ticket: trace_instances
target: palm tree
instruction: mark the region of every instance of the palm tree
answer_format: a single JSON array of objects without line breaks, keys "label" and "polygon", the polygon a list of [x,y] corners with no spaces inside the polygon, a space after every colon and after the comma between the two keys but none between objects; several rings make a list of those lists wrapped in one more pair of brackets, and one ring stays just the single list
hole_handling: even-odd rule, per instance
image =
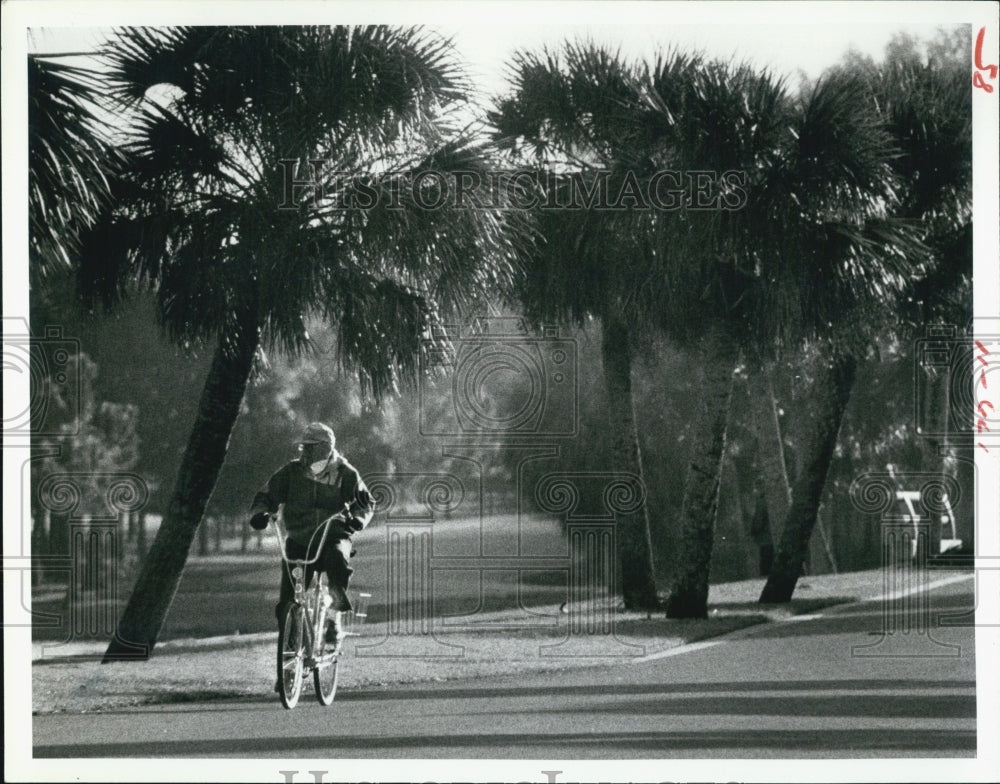
[{"label": "palm tree", "polygon": [[[895,292],[913,276],[919,247],[906,228],[888,218],[887,209],[894,199],[888,136],[863,104],[860,86],[849,80],[827,80],[796,100],[777,79],[749,68],[669,55],[608,85],[606,55],[591,58],[591,70],[577,81],[606,95],[591,111],[580,111],[562,94],[553,57],[532,62],[528,72],[551,91],[508,112],[508,134],[522,136],[537,150],[559,149],[559,127],[578,128],[576,136],[614,154],[611,187],[635,179],[643,190],[663,171],[732,173],[736,176],[710,178],[704,194],[716,209],[657,209],[591,210],[584,217],[591,228],[572,243],[560,235],[563,247],[579,248],[598,234],[595,257],[606,266],[625,258],[621,284],[608,285],[609,274],[594,279],[579,253],[574,271],[580,280],[600,284],[600,294],[618,307],[627,302],[626,323],[658,328],[704,357],[704,390],[680,517],[681,543],[667,612],[669,617],[705,617],[707,610],[708,577],[733,375],[742,351],[751,357],[826,331],[846,304]],[[696,207],[699,196],[692,182],[686,207]],[[650,323],[635,316],[656,312],[660,315]]]},{"label": "palm tree", "polygon": [[[600,204],[614,198],[642,151],[633,139],[635,113],[640,109],[638,89],[640,68],[623,60],[618,53],[596,45],[567,43],[560,52],[517,53],[513,62],[511,94],[499,100],[490,117],[497,138],[518,164],[534,166],[541,177],[537,196],[548,205],[572,205],[567,209],[539,209],[533,214],[537,237],[516,296],[528,315],[538,322],[548,321],[585,323],[591,316],[600,319],[605,390],[611,416],[613,468],[643,477],[644,469],[632,389],[632,364],[655,325],[658,304],[650,289],[636,289],[635,282],[643,273],[644,240],[613,214],[600,209]],[[634,511],[616,515],[617,544],[623,602],[627,609],[658,608],[649,508],[644,504]],[[697,68],[698,59],[674,54],[669,64],[677,75]],[[583,207],[592,192],[598,208]]]},{"label": "palm tree", "polygon": [[[582,325],[591,315],[601,319],[601,353],[610,430],[612,470],[628,472],[644,481],[644,469],[632,385],[632,366],[652,317],[645,302],[626,291],[628,260],[627,243],[612,226],[602,227],[600,221],[587,220],[587,212],[563,211],[540,214],[536,227],[541,240],[527,265],[518,297],[527,314],[537,322],[575,322]],[[650,512],[645,502],[631,511],[616,511],[616,545],[623,603],[626,608],[650,610],[660,607],[655,578]],[[608,263],[609,258],[621,258],[621,264]],[[643,489],[636,489],[637,497],[644,495]],[[557,189],[567,194],[567,187]]]},{"label": "palm tree", "polygon": [[922,326],[941,318],[964,323],[972,313],[965,295],[971,276],[971,91],[961,56],[923,63],[917,58],[898,54],[880,66],[858,64],[844,70],[863,78],[869,103],[882,115],[900,152],[891,161],[901,190],[894,213],[919,225],[922,241],[934,252],[925,275],[920,276],[895,308],[885,302],[877,310],[861,307],[845,312],[843,320],[849,324],[851,343],[842,335],[830,344],[831,362],[816,382],[817,407],[801,439],[807,467],[793,487],[791,504],[772,568],[759,600],[764,603],[790,602],[817,515],[839,430],[854,382],[857,362],[874,336],[888,328],[916,334]]},{"label": "palm tree", "polygon": [[880,302],[897,293],[922,270],[923,249],[908,226],[889,217],[888,210],[895,200],[889,136],[863,104],[861,85],[849,79],[827,79],[796,99],[787,94],[780,82],[747,68],[714,64],[700,70],[686,91],[659,68],[649,74],[648,103],[659,126],[649,119],[643,127],[657,129],[677,168],[743,172],[748,200],[743,209],[690,216],[685,226],[659,222],[659,280],[664,288],[663,326],[672,336],[699,348],[707,366],[701,416],[686,479],[680,524],[682,535],[676,576],[667,603],[668,617],[704,617],[707,611],[708,578],[734,366],[741,353],[751,365],[804,339],[828,335],[840,311],[857,303]]},{"label": "palm tree", "polygon": [[[701,169],[744,171],[749,198],[744,209],[729,213],[715,212],[716,224],[703,240],[708,264],[677,264],[664,275],[678,300],[683,290],[670,280],[697,274],[685,287],[708,294],[664,311],[673,334],[703,324],[706,362],[717,371],[713,386],[707,390],[701,433],[689,468],[681,524],[680,568],[667,604],[668,617],[705,617],[712,536],[733,367],[740,352],[753,364],[778,349],[827,334],[839,311],[852,303],[880,300],[897,292],[921,270],[922,249],[907,226],[888,216],[894,197],[888,135],[862,103],[860,85],[849,79],[826,79],[796,99],[788,95],[781,84],[766,74],[721,65],[700,71],[691,98],[672,110],[666,93],[658,110],[665,119],[675,118],[687,158]],[[700,321],[690,309],[693,305],[706,314]]]},{"label": "palm tree", "polygon": [[181,576],[189,549],[222,465],[249,378],[266,350],[308,351],[307,318],[318,315],[336,327],[340,368],[357,373],[364,392],[378,397],[413,375],[430,325],[478,293],[509,282],[513,255],[499,214],[485,210],[426,210],[404,177],[424,171],[482,170],[486,151],[457,133],[453,112],[461,106],[466,85],[448,42],[424,31],[379,27],[128,28],[118,31],[105,50],[108,94],[127,121],[120,143],[130,160],[129,176],[115,183],[115,210],[89,233],[79,272],[83,293],[112,305],[134,285],[145,285],[156,292],[159,320],[172,339],[184,345],[214,345],[214,355],[169,505],[104,660],[147,657],[153,647]]}]

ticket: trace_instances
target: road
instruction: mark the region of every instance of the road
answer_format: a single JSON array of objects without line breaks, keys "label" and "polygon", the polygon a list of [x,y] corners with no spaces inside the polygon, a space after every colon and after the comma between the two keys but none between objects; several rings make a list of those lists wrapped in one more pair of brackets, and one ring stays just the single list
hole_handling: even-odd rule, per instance
[{"label": "road", "polygon": [[[323,709],[308,695],[295,711],[284,712],[273,694],[247,701],[154,706],[90,715],[44,715],[33,717],[35,757],[106,757],[453,758],[574,759],[878,757],[971,757],[976,751],[974,630],[970,627],[935,628],[929,638],[916,608],[885,616],[882,604],[874,601],[833,608],[818,616],[755,627],[722,640],[702,642],[672,655],[599,667],[512,678],[433,683],[339,692],[333,708]],[[973,608],[971,579],[938,587],[931,592],[931,615],[960,614]],[[884,641],[880,632],[887,617],[912,624],[907,634],[896,634]],[[872,646],[860,652],[908,656],[852,655],[852,646]]]}]

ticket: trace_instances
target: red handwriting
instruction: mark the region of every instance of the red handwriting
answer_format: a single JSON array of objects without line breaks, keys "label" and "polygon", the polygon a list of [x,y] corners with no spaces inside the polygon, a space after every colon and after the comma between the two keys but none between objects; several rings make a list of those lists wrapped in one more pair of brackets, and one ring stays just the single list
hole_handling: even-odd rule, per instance
[{"label": "red handwriting", "polygon": [[995,80],[998,75],[998,65],[994,64],[984,65],[982,59],[982,51],[985,33],[985,27],[982,27],[979,31],[977,36],[974,57],[974,62],[976,70],[973,76],[973,85],[984,90],[988,93],[993,93],[993,85],[988,83],[984,78],[983,73],[988,74],[987,78],[991,81]]},{"label": "red handwriting", "polygon": [[[985,358],[991,354],[982,342],[975,340],[974,342],[976,347],[981,354],[975,358],[985,367],[980,369],[980,381],[984,389],[987,388],[986,369],[990,365],[989,360]],[[977,420],[976,427],[977,433],[981,434],[983,431],[990,432],[987,422],[985,407],[989,406],[990,410],[995,410],[992,402],[988,400],[984,400],[978,404],[977,409],[980,416]],[[989,449],[981,442],[977,444],[988,453]],[[979,37],[982,38],[982,30]]]}]

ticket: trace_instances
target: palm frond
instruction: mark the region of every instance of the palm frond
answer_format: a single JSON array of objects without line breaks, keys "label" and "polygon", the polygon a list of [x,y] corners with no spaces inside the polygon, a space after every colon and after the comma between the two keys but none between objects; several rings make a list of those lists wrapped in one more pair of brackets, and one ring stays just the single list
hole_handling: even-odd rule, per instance
[{"label": "palm frond", "polygon": [[179,177],[190,189],[199,177],[221,178],[220,169],[226,157],[217,140],[203,129],[196,117],[186,116],[187,112],[180,107],[175,111],[147,104],[133,123],[125,149],[134,165],[142,168],[141,174],[147,183],[160,179],[167,182]]},{"label": "palm frond", "polygon": [[40,56],[28,56],[29,137],[29,221],[32,275],[44,276],[57,269],[71,269],[79,246],[79,233],[92,224],[107,205],[109,196],[108,172],[119,166],[120,161],[115,151],[102,135],[92,109],[100,86],[93,71]]},{"label": "palm frond", "polygon": [[[665,329],[678,340],[695,339],[707,316],[729,322],[755,349],[779,345],[830,332],[846,313],[890,309],[927,270],[927,250],[915,225],[896,219],[904,192],[894,163],[899,157],[889,129],[874,110],[862,81],[839,74],[823,80],[797,101],[782,80],[741,63],[711,62],[671,51],[640,71],[622,63],[610,67],[603,53],[580,49],[562,55],[520,55],[515,72],[513,95],[502,100],[493,116],[496,138],[516,154],[546,167],[558,162],[569,170],[595,163],[610,168],[609,191],[630,180],[642,191],[658,168],[687,172],[716,172],[716,181],[707,195],[718,197],[726,192],[717,175],[727,169],[742,176],[748,200],[734,209],[649,209],[639,205],[536,217],[538,235],[520,291],[531,316],[580,320],[588,314],[616,313],[639,331]],[[607,103],[586,92],[589,86],[615,96]]]},{"label": "palm frond", "polygon": [[624,61],[619,52],[588,42],[567,42],[560,54],[546,49],[539,55],[521,51],[515,54],[512,69],[513,96],[499,99],[488,117],[499,145],[514,152],[527,147],[536,161],[546,161],[554,150],[564,159],[585,161],[593,165],[605,165],[630,147],[629,140],[637,130],[634,122],[639,96],[636,88],[640,72],[638,66]]},{"label": "palm frond", "polygon": [[198,65],[203,56],[211,54],[218,41],[227,34],[225,28],[206,26],[201,27],[186,26],[153,28],[133,27],[116,29],[109,45],[103,52],[101,58],[107,70],[107,86],[111,96],[122,110],[134,107],[146,98],[149,90],[159,85],[172,85],[187,93],[194,92],[199,72]]},{"label": "palm frond", "polygon": [[795,142],[788,151],[788,174],[801,194],[810,196],[805,208],[823,211],[833,204],[840,204],[843,211],[864,215],[881,206],[883,210],[897,201],[897,185],[890,163],[898,154],[891,135],[882,120],[866,105],[864,85],[856,77],[835,75],[821,80],[801,102],[798,121],[794,127]]}]

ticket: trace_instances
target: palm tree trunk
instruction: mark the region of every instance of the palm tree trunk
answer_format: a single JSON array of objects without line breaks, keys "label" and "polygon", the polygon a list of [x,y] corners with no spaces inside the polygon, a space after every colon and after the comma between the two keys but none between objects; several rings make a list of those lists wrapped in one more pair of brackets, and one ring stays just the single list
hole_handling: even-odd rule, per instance
[{"label": "palm tree trunk", "polygon": [[834,575],[838,574],[839,569],[833,548],[824,523],[824,509],[822,503],[817,511],[817,520],[816,527],[821,538],[822,546],[831,570]]},{"label": "palm tree trunk", "polygon": [[762,371],[752,377],[750,391],[755,433],[758,444],[758,458],[769,520],[773,521],[784,520],[790,504],[791,490],[786,466],[784,448],[772,385],[769,378]]},{"label": "palm tree trunk", "polygon": [[[602,357],[609,408],[613,418],[611,422],[613,470],[622,470],[644,478],[640,446],[631,383],[631,350],[627,326],[621,320],[608,316],[602,320]],[[626,609],[656,609],[659,603],[656,589],[650,521],[647,504],[643,503],[635,512],[616,514],[616,533],[623,599]]]},{"label": "palm tree trunk", "polygon": [[693,442],[693,451],[686,473],[684,495],[681,512],[681,538],[676,575],[667,604],[667,618],[707,618],[709,574],[719,494],[722,463],[725,447],[727,422],[733,385],[734,370],[738,356],[738,345],[722,324],[710,326],[704,340],[705,387]]},{"label": "palm tree trunk", "polygon": [[252,326],[228,344],[224,337],[220,339],[199,403],[198,413],[182,461],[167,512],[144,562],[135,586],[103,659],[104,663],[117,660],[146,660],[152,651],[179,583],[191,545],[225,458],[229,440],[251,371],[258,342],[257,331]]},{"label": "palm tree trunk", "polygon": [[[772,526],[786,517],[791,495],[784,449],[773,386],[767,370],[762,369],[748,378],[752,424],[757,444],[757,461],[758,479],[763,497],[764,514],[758,515],[758,524],[762,528],[756,540],[759,548],[761,575],[766,576],[770,571],[774,556],[774,533]],[[760,519],[766,520],[766,525],[760,525]]]},{"label": "palm tree trunk", "polygon": [[760,603],[782,603],[790,601],[806,555],[811,534],[816,522],[819,507],[840,428],[856,375],[856,359],[848,353],[838,353],[828,367],[826,375],[820,375],[816,382],[815,411],[802,440],[804,461],[803,468],[793,485],[792,498],[773,565],[759,600]]}]

